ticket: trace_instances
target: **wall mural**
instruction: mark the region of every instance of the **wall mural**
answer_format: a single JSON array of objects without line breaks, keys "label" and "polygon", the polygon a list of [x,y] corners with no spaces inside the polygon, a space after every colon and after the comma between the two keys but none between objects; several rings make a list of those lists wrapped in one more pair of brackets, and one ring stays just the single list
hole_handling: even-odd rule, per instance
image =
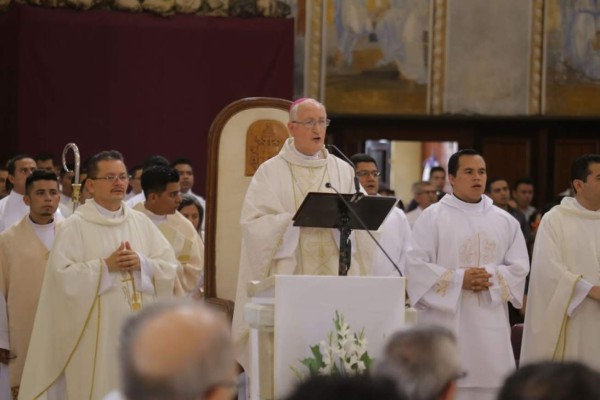
[{"label": "wall mural", "polygon": [[424,114],[427,110],[429,15],[430,8],[428,0],[325,0],[324,53],[324,99],[330,112],[346,114]]},{"label": "wall mural", "polygon": [[530,115],[540,112],[543,0],[504,0],[500,1],[460,0],[324,0],[324,25],[320,33],[323,51],[320,95],[331,113],[350,114],[426,115],[433,114]]},{"label": "wall mural", "polygon": [[545,93],[544,114],[549,115],[564,115],[583,116],[598,115],[600,111],[600,0],[548,0],[545,21],[546,44],[545,51],[545,76],[544,85]]}]

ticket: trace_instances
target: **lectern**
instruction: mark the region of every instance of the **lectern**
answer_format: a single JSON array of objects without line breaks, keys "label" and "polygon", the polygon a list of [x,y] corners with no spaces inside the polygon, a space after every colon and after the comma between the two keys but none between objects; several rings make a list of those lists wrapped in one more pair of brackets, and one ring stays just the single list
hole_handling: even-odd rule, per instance
[{"label": "lectern", "polygon": [[245,308],[245,317],[250,325],[250,343],[251,373],[249,385],[250,400],[283,399],[299,380],[299,375],[306,375],[310,372],[300,361],[312,355],[310,348],[327,339],[329,332],[336,330],[333,321],[336,315],[342,315],[352,334],[363,330],[368,343],[368,354],[376,360],[380,356],[386,341],[391,334],[407,325],[405,310],[405,279],[400,277],[357,277],[277,275],[260,282],[248,283],[248,293],[251,301]]}]

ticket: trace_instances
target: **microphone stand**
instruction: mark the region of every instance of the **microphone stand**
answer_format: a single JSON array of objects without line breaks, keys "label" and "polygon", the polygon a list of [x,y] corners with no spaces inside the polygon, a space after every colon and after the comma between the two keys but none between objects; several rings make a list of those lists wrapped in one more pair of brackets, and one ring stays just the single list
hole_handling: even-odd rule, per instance
[{"label": "microphone stand", "polygon": [[355,193],[353,197],[351,198],[351,202],[354,203],[358,202],[365,195],[360,191],[360,183],[358,178],[356,174],[356,166],[339,148],[332,144],[330,144],[325,146],[333,150],[352,166],[354,173],[354,179]]},{"label": "microphone stand", "polygon": [[[352,214],[372,239],[390,262],[398,273],[400,277],[404,276],[397,265],[369,230],[364,222],[348,202],[336,188],[328,182],[324,185],[328,188],[333,190],[343,202],[342,215],[340,226],[340,274],[341,276],[342,263],[347,261],[347,268],[344,275],[345,277],[350,266],[351,252],[351,245],[349,237],[351,232],[350,225],[350,219],[347,212],[349,210]],[[345,250],[349,253],[342,254]]]},{"label": "microphone stand", "polygon": [[[344,203],[340,204],[340,210],[341,214],[339,231],[340,229],[340,243],[339,266],[339,276],[347,276],[351,263],[351,250],[352,246],[350,238],[351,233],[350,222],[350,217],[348,213],[349,206],[344,199]],[[343,200],[343,196],[340,196]]]}]

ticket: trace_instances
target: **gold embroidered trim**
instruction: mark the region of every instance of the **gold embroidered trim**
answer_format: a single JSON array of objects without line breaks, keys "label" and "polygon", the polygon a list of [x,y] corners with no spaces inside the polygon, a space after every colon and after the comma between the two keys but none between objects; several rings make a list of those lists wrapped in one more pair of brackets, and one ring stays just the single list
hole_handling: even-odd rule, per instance
[{"label": "gold embroidered trim", "polygon": [[497,280],[500,285],[500,292],[501,298],[503,302],[507,302],[510,296],[510,291],[505,279],[498,271],[496,275]]},{"label": "gold embroidered trim", "polygon": [[449,286],[452,280],[454,275],[454,271],[445,271],[441,276],[434,286],[436,293],[443,297],[446,295]]},{"label": "gold embroidered trim", "polygon": [[68,357],[65,365],[58,375],[47,387],[34,397],[34,400],[40,398],[40,396],[48,391],[49,388],[56,383],[62,374],[64,373],[80,343],[91,316],[96,304],[99,303],[99,297],[98,293],[101,285],[102,269],[102,259],[99,259],[100,268],[97,285],[96,291],[96,295],[87,315],[82,329],[75,344]]},{"label": "gold embroidered trim", "polygon": [[99,341],[100,328],[101,316],[101,301],[98,301],[97,313],[96,330],[96,337],[94,351],[94,355],[92,373],[92,380],[90,388],[89,399],[92,400],[93,398],[94,389],[96,373],[97,360]]},{"label": "gold embroidered trim", "polygon": [[[568,326],[570,319],[567,313],[568,308],[564,310],[564,315],[560,330],[558,339],[553,352],[552,361],[563,361],[564,359],[566,349],[567,337]],[[575,280],[571,291],[571,295],[569,299],[572,299],[573,295],[575,291],[577,282],[583,276],[579,275],[577,280]]]}]

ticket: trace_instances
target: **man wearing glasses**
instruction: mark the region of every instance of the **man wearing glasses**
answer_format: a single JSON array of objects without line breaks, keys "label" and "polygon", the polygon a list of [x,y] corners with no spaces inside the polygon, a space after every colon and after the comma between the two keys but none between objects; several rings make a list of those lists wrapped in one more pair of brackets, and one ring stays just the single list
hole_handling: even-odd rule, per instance
[{"label": "man wearing glasses", "polygon": [[[379,238],[379,242],[399,269],[404,273],[406,258],[406,254],[411,230],[405,214],[400,208],[394,207],[384,221],[378,230]],[[362,187],[366,190],[367,194],[373,196],[378,195],[379,187],[379,179],[380,173],[376,161],[369,155],[362,153],[357,153],[349,158],[355,166],[357,176]],[[382,276],[393,275],[397,275],[396,269],[381,250],[377,248],[372,267],[372,274]]]},{"label": "man wearing glasses", "polygon": [[[320,275],[338,275],[339,265],[339,231],[334,229],[293,227],[292,218],[307,194],[311,192],[334,192],[326,187],[328,183],[341,193],[354,193],[354,171],[348,163],[330,154],[324,147],[326,129],[329,123],[324,105],[314,99],[306,98],[295,101],[291,106],[288,127],[291,137],[287,139],[278,155],[260,165],[248,187],[241,214],[242,240],[238,285],[233,325],[233,333],[237,348],[241,350],[237,359],[248,372],[248,326],[243,319],[244,306],[248,301],[246,287],[249,280],[261,280],[277,274]],[[353,251],[349,275],[371,275],[371,253],[374,245],[365,232],[355,231],[351,237]]]},{"label": "man wearing glasses", "polygon": [[56,237],[48,262],[21,386],[20,399],[84,399],[100,399],[118,386],[118,333],[125,318],[158,298],[170,297],[173,293],[177,264],[172,248],[154,224],[143,214],[124,206],[123,200],[128,182],[127,171],[120,152],[112,150],[99,153],[91,158],[88,165],[89,176],[86,185],[93,198],[78,208],[74,214],[66,220]]}]

